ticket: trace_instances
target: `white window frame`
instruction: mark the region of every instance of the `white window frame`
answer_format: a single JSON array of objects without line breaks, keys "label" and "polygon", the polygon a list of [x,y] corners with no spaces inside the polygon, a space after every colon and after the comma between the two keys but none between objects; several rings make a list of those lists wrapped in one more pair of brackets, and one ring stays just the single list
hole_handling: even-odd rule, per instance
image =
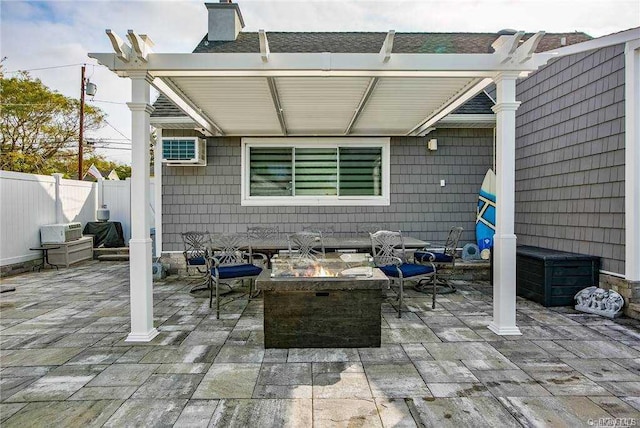
[{"label": "white window frame", "polygon": [[[390,206],[390,137],[384,137],[271,137],[267,138],[253,137],[244,137],[241,141],[241,206],[248,206],[369,206],[373,205],[380,206]],[[250,196],[249,192],[250,186],[249,161],[249,155],[251,147],[289,147],[312,148],[363,147],[380,147],[382,151],[382,195],[378,196]]]}]

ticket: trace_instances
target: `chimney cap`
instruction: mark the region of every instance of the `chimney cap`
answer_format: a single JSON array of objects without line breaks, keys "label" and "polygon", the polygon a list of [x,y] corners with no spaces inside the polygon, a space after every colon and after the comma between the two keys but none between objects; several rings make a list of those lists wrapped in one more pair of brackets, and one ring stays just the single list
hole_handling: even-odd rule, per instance
[{"label": "chimney cap", "polygon": [[238,3],[232,3],[231,0],[220,0],[220,3],[205,3],[206,9],[235,9],[240,22],[243,29],[245,25]]}]

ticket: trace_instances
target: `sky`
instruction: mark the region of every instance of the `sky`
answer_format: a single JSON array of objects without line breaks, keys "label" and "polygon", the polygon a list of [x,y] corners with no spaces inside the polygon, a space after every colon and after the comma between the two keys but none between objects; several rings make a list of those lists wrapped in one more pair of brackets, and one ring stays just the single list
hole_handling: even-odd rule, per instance
[{"label": "sky", "polygon": [[[165,53],[191,52],[207,32],[207,11],[202,0],[106,1],[102,0],[50,1],[0,0],[0,58],[6,58],[3,63],[5,72],[27,70],[50,88],[67,96],[79,98],[81,65],[87,63],[87,78],[98,87],[97,95],[86,99],[106,112],[108,124],[101,130],[88,133],[87,138],[109,140],[108,149],[100,149],[100,153],[117,162],[130,163],[130,112],[125,103],[130,100],[130,80],[120,78],[87,56],[87,52],[113,52],[104,29],[111,29],[124,39],[128,29],[133,29],[137,34],[148,34],[155,44],[154,51]],[[415,1],[393,0],[364,1],[352,0],[299,1],[283,0],[234,0],[239,4],[246,26],[244,31],[362,31],[433,32],[495,32],[506,28],[528,31],[564,32],[579,31],[597,37],[640,26],[640,0],[429,0]]]}]

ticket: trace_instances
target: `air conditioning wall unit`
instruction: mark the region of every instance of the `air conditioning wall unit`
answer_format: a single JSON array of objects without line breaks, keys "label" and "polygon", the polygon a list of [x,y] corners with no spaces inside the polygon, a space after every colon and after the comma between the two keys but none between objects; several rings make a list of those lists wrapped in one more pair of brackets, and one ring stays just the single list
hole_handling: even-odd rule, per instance
[{"label": "air conditioning wall unit", "polygon": [[162,140],[162,163],[171,166],[206,166],[207,153],[206,152],[206,140],[198,137],[164,137]]},{"label": "air conditioning wall unit", "polygon": [[44,225],[40,227],[41,241],[42,244],[63,243],[75,240],[82,238],[82,224],[79,222],[71,222],[73,223],[55,224]]}]

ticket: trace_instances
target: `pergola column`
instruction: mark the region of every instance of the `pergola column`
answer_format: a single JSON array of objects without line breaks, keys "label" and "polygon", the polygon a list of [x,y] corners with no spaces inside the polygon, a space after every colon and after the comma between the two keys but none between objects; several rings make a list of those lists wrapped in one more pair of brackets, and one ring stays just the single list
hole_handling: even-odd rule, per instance
[{"label": "pergola column", "polygon": [[497,90],[497,100],[493,110],[496,114],[496,232],[494,236],[494,263],[493,270],[494,274],[493,297],[493,320],[489,325],[489,329],[500,335],[517,335],[522,334],[516,324],[516,237],[514,233],[515,198],[515,113],[520,103],[516,101],[516,85],[517,73],[499,73],[495,79]]},{"label": "pergola column", "polygon": [[147,342],[153,339],[158,333],[153,324],[153,292],[151,256],[152,242],[150,238],[150,226],[147,214],[150,200],[150,186],[149,182],[150,172],[150,157],[149,153],[150,145],[150,114],[153,110],[150,101],[150,88],[151,76],[145,71],[129,72],[132,88],[132,101],[128,105],[132,113],[132,167],[131,190],[131,214],[130,267],[130,287],[131,331],[125,341],[132,342]]},{"label": "pergola column", "polygon": [[625,242],[625,277],[629,282],[640,284],[640,39],[625,43],[625,109],[626,113],[625,124]]},{"label": "pergola column", "polygon": [[152,256],[157,257],[161,257],[163,241],[162,240],[162,158],[162,128],[156,128],[156,138],[154,152],[154,180],[155,186],[154,190],[155,200],[154,206],[155,218],[155,235],[156,253]]}]

